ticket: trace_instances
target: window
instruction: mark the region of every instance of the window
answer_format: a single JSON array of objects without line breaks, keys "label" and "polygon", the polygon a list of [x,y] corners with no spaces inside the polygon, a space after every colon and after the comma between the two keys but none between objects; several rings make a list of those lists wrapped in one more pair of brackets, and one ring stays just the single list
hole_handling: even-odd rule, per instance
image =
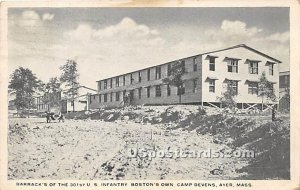
[{"label": "window", "polygon": [[196,72],[197,70],[197,64],[196,60],[197,60],[195,56],[193,59],[193,71]]},{"label": "window", "polygon": [[185,72],[185,61],[183,60],[181,61],[182,71]]},{"label": "window", "polygon": [[138,90],[138,96],[140,100],[141,98],[142,90],[141,86]]},{"label": "window", "polygon": [[215,61],[216,57],[210,56],[209,57],[209,70],[211,71],[215,71]]},{"label": "window", "polygon": [[258,74],[258,62],[250,61],[249,64],[249,74]]},{"label": "window", "polygon": [[170,62],[167,66],[167,76],[170,76],[171,74],[171,64]]},{"label": "window", "polygon": [[101,90],[101,81],[99,81],[98,84],[98,89]]},{"label": "window", "polygon": [[181,86],[177,87],[177,95],[181,95],[185,94],[185,84],[184,82]]},{"label": "window", "polygon": [[142,81],[141,72],[138,72],[138,81],[141,82]]},{"label": "window", "polygon": [[[89,96],[90,99],[90,103],[92,103],[92,95]],[[43,104],[42,107],[43,109]]]},{"label": "window", "polygon": [[147,98],[151,97],[150,96],[150,88],[152,87],[148,86],[147,89]]},{"label": "window", "polygon": [[147,80],[150,81],[150,69],[151,68],[147,69]]},{"label": "window", "polygon": [[120,92],[116,92],[116,98],[115,96],[117,102],[118,101],[120,100]]},{"label": "window", "polygon": [[238,93],[238,81],[232,80],[228,80],[227,85],[227,89],[230,93],[231,91],[233,95],[237,95]]},{"label": "window", "polygon": [[167,96],[170,96],[171,94],[171,89],[169,83],[167,86]]},{"label": "window", "polygon": [[123,101],[126,95],[126,90],[123,90]]},{"label": "window", "polygon": [[123,86],[127,85],[126,84],[126,76],[124,74],[123,79]]},{"label": "window", "polygon": [[99,102],[100,104],[102,100],[101,99],[101,94],[99,94]]},{"label": "window", "polygon": [[107,80],[104,80],[104,89],[107,89]]},{"label": "window", "polygon": [[130,77],[130,84],[133,84],[134,78],[133,79],[133,74],[131,72]]},{"label": "window", "polygon": [[134,90],[130,90],[129,94],[130,92],[129,97],[129,101],[132,102],[134,98]]},{"label": "window", "polygon": [[194,79],[193,82],[193,92],[194,94],[197,90],[197,79]]},{"label": "window", "polygon": [[274,63],[269,63],[269,75],[274,75]]},{"label": "window", "polygon": [[248,94],[254,94],[258,95],[258,83],[256,82],[249,82],[248,85]]},{"label": "window", "polygon": [[116,87],[119,87],[119,77],[117,75],[116,80]]},{"label": "window", "polygon": [[155,92],[156,97],[161,97],[161,86],[160,85],[156,85]]},{"label": "window", "polygon": [[214,94],[215,90],[215,80],[209,80],[209,92],[213,92]]},{"label": "window", "polygon": [[104,102],[107,102],[107,94],[104,94]]},{"label": "window", "polygon": [[110,100],[112,103],[113,99],[113,93],[110,93]]},{"label": "window", "polygon": [[289,85],[290,81],[290,76],[288,75],[282,75],[284,76],[280,76],[279,79],[279,88],[287,88],[291,85]]},{"label": "window", "polygon": [[238,59],[229,59],[228,62],[228,72],[238,73]]},{"label": "window", "polygon": [[160,79],[161,77],[161,68],[162,67],[158,66],[156,68],[156,79]]},{"label": "window", "polygon": [[110,88],[114,87],[113,86],[113,79],[111,77],[110,82]]}]

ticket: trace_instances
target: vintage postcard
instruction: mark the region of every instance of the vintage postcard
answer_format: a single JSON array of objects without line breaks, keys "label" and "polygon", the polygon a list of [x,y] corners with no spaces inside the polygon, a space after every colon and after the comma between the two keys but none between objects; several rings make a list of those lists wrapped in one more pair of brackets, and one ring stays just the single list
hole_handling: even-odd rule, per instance
[{"label": "vintage postcard", "polygon": [[7,1],[1,2],[1,54],[0,75],[1,99],[0,120],[1,176],[0,190],[20,189],[271,189],[300,189],[299,144],[299,76],[300,12],[298,1],[259,1],[76,1]]}]

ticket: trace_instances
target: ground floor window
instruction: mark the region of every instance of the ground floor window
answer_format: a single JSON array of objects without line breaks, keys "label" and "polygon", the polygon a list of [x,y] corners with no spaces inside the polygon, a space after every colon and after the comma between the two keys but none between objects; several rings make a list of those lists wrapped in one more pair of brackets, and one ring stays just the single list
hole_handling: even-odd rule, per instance
[{"label": "ground floor window", "polygon": [[147,98],[151,97],[150,96],[150,87],[151,86],[147,87]]},{"label": "ground floor window", "polygon": [[230,93],[231,91],[233,95],[237,95],[238,93],[238,81],[232,80],[228,80],[227,83],[227,89]]},{"label": "ground floor window", "polygon": [[157,85],[155,89],[156,89],[155,93],[156,97],[161,97],[161,86],[159,85]]},{"label": "ground floor window", "polygon": [[193,93],[196,93],[197,91],[197,79],[194,79],[193,82]]},{"label": "ground floor window", "polygon": [[120,92],[116,92],[116,101],[119,101],[120,99]]},{"label": "ground floor window", "polygon": [[248,94],[254,94],[258,95],[258,83],[256,82],[249,82],[248,85]]},{"label": "ground floor window", "polygon": [[177,95],[181,95],[185,94],[185,84],[184,82],[181,86],[177,87]]},{"label": "ground floor window", "polygon": [[143,88],[139,88],[138,91],[138,95],[139,99],[141,99],[142,89]]},{"label": "ground floor window", "polygon": [[101,94],[99,94],[99,103],[101,103]]},{"label": "ground floor window", "polygon": [[112,103],[113,99],[113,93],[111,93],[110,96],[110,100]]},{"label": "ground floor window", "polygon": [[104,102],[107,102],[107,94],[104,94]]},{"label": "ground floor window", "polygon": [[215,80],[209,80],[209,92],[213,92],[214,94],[215,90]]},{"label": "ground floor window", "polygon": [[167,96],[170,96],[171,94],[171,90],[170,85],[167,85]]}]

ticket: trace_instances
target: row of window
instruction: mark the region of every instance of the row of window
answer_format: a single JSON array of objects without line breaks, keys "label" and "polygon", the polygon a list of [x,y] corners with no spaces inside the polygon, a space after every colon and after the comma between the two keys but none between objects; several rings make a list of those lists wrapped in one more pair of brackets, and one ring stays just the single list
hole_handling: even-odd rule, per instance
[{"label": "row of window", "polygon": [[[227,71],[230,72],[234,73],[238,73],[238,61],[241,59],[231,58],[226,58],[227,64]],[[260,61],[251,60],[247,60],[248,62],[248,73],[251,74],[258,74],[258,64]],[[215,71],[215,68],[216,58],[219,58],[215,56],[209,56],[209,70],[211,71]],[[269,75],[274,75],[274,65],[275,63],[268,62],[269,68]]]},{"label": "row of window", "polygon": [[49,108],[49,105],[45,104],[38,104],[37,107],[38,110],[47,109]]},{"label": "row of window", "polygon": [[[116,87],[123,86],[127,85],[126,84],[126,75],[122,75],[124,76],[119,76],[115,77],[115,83]],[[105,79],[103,82],[103,89],[112,88],[113,88],[113,80],[112,78],[110,79]],[[162,66],[156,66],[155,69],[155,79],[157,80],[162,78]],[[167,66],[167,70],[166,72],[167,76],[169,76],[171,75],[172,65],[170,62]],[[193,70],[194,72],[197,71],[198,67],[197,65],[196,58],[193,58]],[[143,71],[138,71],[137,73],[138,75],[137,82],[142,82],[142,76],[141,72]],[[149,67],[147,70],[147,80],[150,81],[151,79],[151,71]],[[133,73],[130,74],[130,84],[133,84],[135,80],[133,74]],[[180,62],[183,70],[185,73],[185,61],[183,60],[181,61]],[[100,82],[99,83],[99,88],[101,91],[102,87],[102,86]],[[120,83],[120,78],[122,78],[122,83]]]},{"label": "row of window", "polygon": [[[232,92],[233,95],[237,95],[238,93],[238,81],[232,80],[228,80],[227,83],[227,90]],[[259,88],[258,87],[258,82],[250,82],[249,80],[248,85],[248,94],[258,95]],[[217,81],[212,79],[210,80],[209,81],[209,92],[215,93],[215,81]]]},{"label": "row of window", "polygon": [[[115,101],[120,101],[120,96],[122,95],[123,97],[123,101],[126,96],[127,96],[126,91],[125,89],[123,92],[115,92]],[[162,95],[161,85],[156,85],[155,88],[155,97],[161,97]],[[185,94],[185,83],[184,83],[179,87],[177,89],[177,95],[181,94],[181,95]],[[108,94],[99,94],[99,102],[108,102]],[[193,87],[192,92],[195,93],[197,92],[197,79],[193,79]],[[149,86],[145,88],[146,90],[146,97],[149,98],[151,97],[151,86]],[[142,96],[142,87],[138,88],[137,87],[138,97],[140,100]],[[131,90],[130,89],[128,98],[129,98],[131,101],[134,96],[134,90]],[[166,95],[169,96],[171,95],[171,89],[170,85],[167,85],[166,89],[167,89]],[[92,103],[92,101],[96,99],[96,95],[91,95],[90,98],[90,103]],[[113,99],[113,92],[110,93],[110,100],[112,103]]]},{"label": "row of window", "polygon": [[[227,90],[232,92],[233,96],[238,94],[238,81],[234,80],[227,80]],[[258,95],[258,82],[250,82],[249,80],[248,85],[248,94]],[[217,80],[211,79],[209,81],[209,92],[215,93],[216,81]],[[161,97],[162,95],[161,85],[156,85],[155,88],[155,97]],[[100,94],[99,97],[99,102],[108,102],[108,94]],[[185,84],[181,85],[183,86],[177,88],[177,95],[181,94],[181,95],[185,94]],[[195,93],[197,92],[197,79],[193,79],[193,88],[192,92]],[[146,94],[147,98],[150,98],[151,96],[150,92],[151,86],[147,86],[149,87],[146,87]],[[115,101],[120,101],[121,92],[115,92]],[[138,98],[141,99],[142,95],[142,87],[137,89],[138,93]],[[167,85],[167,90],[166,95],[169,96],[171,95],[171,89],[170,85]],[[129,99],[132,100],[134,96],[134,90],[130,90],[129,93]],[[92,95],[91,97],[90,95],[90,103],[92,103],[92,100],[96,98],[96,95]],[[110,93],[110,100],[112,103],[113,99],[113,93]],[[124,90],[122,96],[123,94],[123,100],[126,95],[126,90]],[[102,98],[103,95],[103,100]]]}]

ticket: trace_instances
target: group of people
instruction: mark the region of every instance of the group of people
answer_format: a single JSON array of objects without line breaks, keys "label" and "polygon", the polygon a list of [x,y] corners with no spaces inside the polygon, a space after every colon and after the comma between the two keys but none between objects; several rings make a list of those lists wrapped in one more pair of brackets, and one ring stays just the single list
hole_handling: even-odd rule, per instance
[{"label": "group of people", "polygon": [[[46,115],[46,119],[47,123],[50,123],[52,119],[53,120],[57,120],[55,118],[55,114],[52,112],[47,112]],[[60,123],[60,121],[64,122],[64,116],[60,111],[57,118],[57,119]]]}]

